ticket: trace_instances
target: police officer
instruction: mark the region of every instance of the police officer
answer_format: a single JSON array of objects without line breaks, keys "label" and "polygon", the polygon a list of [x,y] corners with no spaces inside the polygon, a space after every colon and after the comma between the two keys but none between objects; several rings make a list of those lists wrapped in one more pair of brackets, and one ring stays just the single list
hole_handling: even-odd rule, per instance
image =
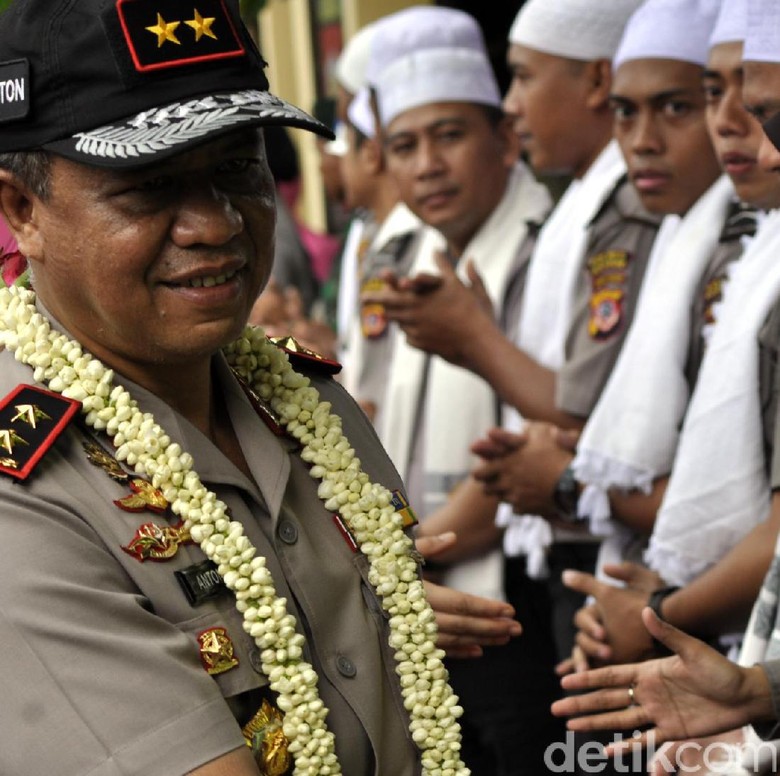
[{"label": "police officer", "polygon": [[33,289],[1,290],[0,483],[5,549],[0,591],[1,642],[14,667],[4,673],[0,769],[2,773],[247,775],[295,772],[407,775],[449,767],[460,773],[457,699],[450,691],[408,532],[415,519],[402,498],[400,481],[364,416],[331,378],[335,366],[286,342],[287,353],[244,324],[271,271],[274,220],[273,189],[260,126],[277,123],[325,132],[315,120],[269,93],[261,57],[240,19],[237,2],[199,2],[196,8],[171,1],[19,0],[0,19],[0,207],[34,274]]}]

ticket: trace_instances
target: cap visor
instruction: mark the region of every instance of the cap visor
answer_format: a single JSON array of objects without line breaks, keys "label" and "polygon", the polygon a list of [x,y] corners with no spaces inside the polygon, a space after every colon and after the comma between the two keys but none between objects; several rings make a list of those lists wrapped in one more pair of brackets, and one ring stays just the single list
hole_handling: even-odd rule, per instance
[{"label": "cap visor", "polygon": [[71,137],[45,144],[44,148],[74,161],[93,166],[115,168],[144,166],[177,154],[209,140],[243,127],[281,125],[306,129],[328,138],[334,138],[333,132],[326,126],[300,109],[265,91],[246,90],[201,97],[151,109],[126,119],[79,133]]}]

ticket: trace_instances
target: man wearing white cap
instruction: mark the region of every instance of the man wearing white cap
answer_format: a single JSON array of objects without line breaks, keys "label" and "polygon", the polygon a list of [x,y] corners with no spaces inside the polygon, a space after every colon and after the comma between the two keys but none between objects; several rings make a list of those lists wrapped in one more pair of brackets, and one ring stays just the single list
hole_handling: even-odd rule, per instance
[{"label": "man wearing white cap", "polygon": [[[437,233],[437,244],[460,273],[467,258],[481,271],[488,294],[496,304],[503,295],[517,256],[528,235],[526,220],[542,221],[549,207],[549,194],[518,159],[519,149],[509,121],[502,112],[499,92],[477,23],[465,13],[441,8],[419,7],[395,14],[391,24],[375,30],[369,74],[382,123],[388,168],[397,182],[404,202]],[[472,463],[469,442],[496,421],[496,404],[489,386],[469,373],[408,345],[400,331],[396,331],[380,435],[410,488],[410,500],[424,521],[467,475]],[[489,651],[481,661],[448,665],[466,708],[464,759],[476,774],[539,773],[545,746],[558,738],[558,724],[546,714],[545,706],[556,690],[545,631],[534,626],[533,602],[521,614],[526,636],[512,644]],[[446,583],[462,590],[502,595],[502,556],[495,550],[469,564],[456,564],[445,573]],[[433,247],[418,253],[413,269],[416,274],[437,269]],[[546,661],[546,673],[537,661]]]},{"label": "man wearing white cap", "polygon": [[[541,232],[528,269],[528,281],[515,284],[512,297],[521,299],[520,311],[509,304],[508,337],[476,303],[468,288],[445,266],[440,267],[443,277],[441,291],[393,302],[411,343],[473,370],[489,381],[501,398],[530,418],[550,420],[565,426],[580,425],[593,407],[618,353],[629,324],[660,219],[646,212],[625,177],[625,166],[611,137],[612,117],[609,109],[610,61],[635,2],[570,2],[554,4],[530,1],[521,10],[511,31],[509,58],[515,77],[503,105],[518,118],[514,128],[520,132],[531,162],[538,172],[571,175],[576,178]],[[573,635],[570,619],[582,600],[561,588],[556,571],[570,566],[593,568],[597,543],[564,528],[552,535],[545,522],[525,516],[504,535],[507,554],[527,556],[511,564],[538,577],[550,571],[549,583],[559,603],[555,608],[560,655],[568,653]],[[497,538],[493,522],[497,501],[491,496],[477,511],[464,495],[481,489],[470,480],[446,511],[440,511],[421,531],[451,527],[469,538],[469,548]],[[515,522],[510,508],[499,513],[503,522]]]}]

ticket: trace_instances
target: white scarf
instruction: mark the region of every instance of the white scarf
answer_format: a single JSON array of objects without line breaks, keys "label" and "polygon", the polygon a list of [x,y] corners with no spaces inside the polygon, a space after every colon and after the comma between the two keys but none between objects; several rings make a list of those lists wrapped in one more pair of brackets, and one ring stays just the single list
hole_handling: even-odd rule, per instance
[{"label": "white scarf", "polygon": [[[342,383],[347,391],[359,399],[360,371],[363,366],[365,356],[366,340],[362,333],[362,328],[359,324],[359,307],[358,296],[351,302],[354,306],[354,322],[350,320],[345,329],[346,352],[349,360],[348,366],[343,364]],[[403,202],[398,202],[379,226],[365,251],[366,255],[379,251],[396,237],[422,228],[421,222]],[[361,269],[358,265],[357,251],[355,251],[355,259],[350,271],[354,271],[354,284],[357,291],[361,281]],[[352,287],[346,293],[353,293]]]},{"label": "white scarf", "polygon": [[662,254],[655,257],[644,283],[633,322],[612,373],[583,432],[573,466],[577,479],[587,485],[580,499],[579,513],[590,518],[590,531],[595,535],[610,536],[616,529],[611,520],[607,490],[611,488],[650,490],[653,480],[670,472],[689,395],[685,372],[690,336],[690,310],[695,291],[714,252],[733,191],[731,181],[724,174],[711,186],[688,212],[668,241]]},{"label": "white scarf", "polygon": [[758,333],[780,290],[780,212],[775,211],[764,219],[741,259],[731,264],[723,301],[717,308],[717,323],[713,330],[687,412],[672,473],[656,522],[645,561],[671,584],[683,586],[716,562],[770,512],[770,489],[766,474],[758,380]]},{"label": "white scarf", "polygon": [[[435,356],[430,357],[424,395],[422,389],[428,355],[408,345],[401,330],[394,333],[396,340],[384,412],[379,435],[395,465],[406,480],[415,433],[423,433],[424,443],[425,499],[419,507],[424,515],[445,503],[452,485],[465,479],[477,461],[469,449],[472,442],[486,433],[496,422],[496,398],[490,386],[475,374]],[[549,194],[524,165],[517,165],[512,172],[503,198],[463,252],[456,271],[465,278],[465,261],[473,261],[495,306],[499,305],[520,247],[527,235],[527,221],[542,221],[550,206]],[[486,559],[458,564],[446,581],[454,588],[493,595],[501,595],[502,556],[498,549]],[[420,249],[411,272],[437,272],[432,251]],[[424,408],[424,428],[416,430],[415,425],[421,403]]]},{"label": "white scarf", "polygon": [[[564,364],[566,339],[571,321],[571,309],[577,282],[582,273],[589,225],[625,171],[625,163],[616,142],[611,141],[581,179],[572,181],[541,231],[530,263],[523,295],[521,314],[515,341],[520,348],[544,366],[557,371]],[[499,505],[496,520],[497,526],[504,528],[504,551],[509,556],[526,555],[528,576],[539,578],[547,575],[545,555],[554,538],[548,522],[540,517],[515,514],[510,504]],[[516,408],[504,406],[502,423],[507,430],[521,431],[524,421]]]}]

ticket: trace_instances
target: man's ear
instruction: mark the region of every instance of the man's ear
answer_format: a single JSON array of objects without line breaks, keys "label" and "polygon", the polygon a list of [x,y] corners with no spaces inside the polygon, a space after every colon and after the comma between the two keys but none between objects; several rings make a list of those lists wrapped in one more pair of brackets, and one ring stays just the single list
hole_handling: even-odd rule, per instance
[{"label": "man's ear", "polygon": [[385,168],[384,152],[380,141],[376,138],[366,138],[363,142],[360,150],[368,172],[373,175],[377,175],[383,172]]},{"label": "man's ear", "polygon": [[37,216],[40,199],[36,196],[11,172],[0,169],[0,210],[4,216],[9,228],[17,243],[20,252],[29,259],[36,260],[41,260],[43,254],[40,234],[37,223]]},{"label": "man's ear", "polygon": [[598,59],[586,63],[586,75],[588,86],[588,93],[586,99],[586,104],[589,109],[598,111],[607,108],[612,87],[612,69],[611,62],[606,59]]}]

